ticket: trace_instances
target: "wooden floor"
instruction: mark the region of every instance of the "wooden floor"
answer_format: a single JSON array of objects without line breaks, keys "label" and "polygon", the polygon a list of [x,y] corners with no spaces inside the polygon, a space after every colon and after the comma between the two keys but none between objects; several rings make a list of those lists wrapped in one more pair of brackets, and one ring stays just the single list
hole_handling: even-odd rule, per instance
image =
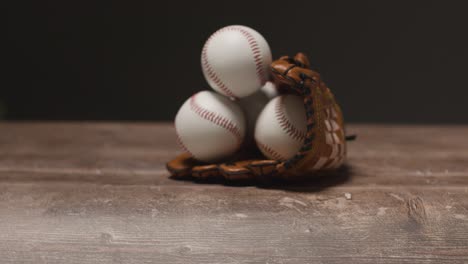
[{"label": "wooden floor", "polygon": [[288,186],[227,186],[220,183],[205,184],[169,179],[164,163],[179,152],[172,126],[168,124],[58,123],[2,123],[0,127],[0,263],[209,263],[468,263],[468,126],[393,126],[353,125],[348,127],[348,133],[358,133],[358,140],[349,144],[349,156],[347,168],[334,175]]}]

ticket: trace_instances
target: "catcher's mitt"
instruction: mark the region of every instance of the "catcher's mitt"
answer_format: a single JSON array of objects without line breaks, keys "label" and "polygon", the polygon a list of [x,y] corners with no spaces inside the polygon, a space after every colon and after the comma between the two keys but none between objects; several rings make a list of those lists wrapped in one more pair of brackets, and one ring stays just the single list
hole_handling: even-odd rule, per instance
[{"label": "catcher's mitt", "polygon": [[295,156],[288,160],[283,161],[264,159],[258,150],[244,150],[239,153],[228,162],[216,164],[207,164],[194,160],[188,153],[184,153],[167,163],[167,168],[174,177],[182,177],[191,176],[204,179],[221,176],[227,179],[248,179],[262,177],[273,177],[288,178],[308,175],[314,172],[338,168],[343,164],[346,154],[346,142],[342,112],[334,97],[317,72],[310,69],[309,59],[302,53],[298,53],[294,58],[284,56],[272,63],[271,68],[272,77],[280,93],[292,93],[303,97],[307,120],[307,134],[302,147]]}]

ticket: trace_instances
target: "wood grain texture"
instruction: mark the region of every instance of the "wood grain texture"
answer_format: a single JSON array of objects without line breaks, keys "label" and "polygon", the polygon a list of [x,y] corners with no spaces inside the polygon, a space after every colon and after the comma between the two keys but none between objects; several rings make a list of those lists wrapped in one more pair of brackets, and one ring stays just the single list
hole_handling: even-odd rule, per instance
[{"label": "wood grain texture", "polygon": [[164,167],[165,162],[179,152],[172,126],[167,124],[58,123],[0,123],[0,263],[468,263],[468,126],[393,126],[353,125],[348,127],[348,133],[358,133],[358,140],[350,143],[347,169],[335,174],[285,186],[229,186],[218,183],[197,183],[170,179]]}]

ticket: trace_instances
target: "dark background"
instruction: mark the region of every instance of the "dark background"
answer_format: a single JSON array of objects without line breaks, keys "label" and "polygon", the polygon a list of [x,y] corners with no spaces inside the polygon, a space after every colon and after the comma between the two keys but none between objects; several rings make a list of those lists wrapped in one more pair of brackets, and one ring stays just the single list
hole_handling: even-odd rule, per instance
[{"label": "dark background", "polygon": [[269,42],[274,58],[299,51],[305,51],[343,106],[346,120],[353,122],[440,123],[468,123],[468,92],[466,78],[468,52],[466,2],[462,1],[229,1],[145,1],[43,1],[9,1],[5,9],[7,26],[3,39],[7,43],[2,61],[5,71],[0,86],[0,115],[7,119],[38,120],[171,120],[183,101],[198,90],[207,89],[200,67],[200,52],[205,40],[220,27],[232,24],[243,24],[258,30]]}]

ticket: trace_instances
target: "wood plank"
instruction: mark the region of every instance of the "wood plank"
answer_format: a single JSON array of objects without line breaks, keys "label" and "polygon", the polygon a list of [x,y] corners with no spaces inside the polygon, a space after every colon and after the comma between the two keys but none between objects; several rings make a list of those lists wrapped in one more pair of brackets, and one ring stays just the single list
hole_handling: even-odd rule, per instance
[{"label": "wood plank", "polygon": [[[460,263],[468,260],[468,189],[443,188],[438,189],[400,188],[394,190],[350,189],[342,188],[317,192],[297,192],[249,187],[219,187],[215,185],[198,185],[196,189],[190,186],[118,185],[79,183],[43,183],[11,183],[0,186],[0,254],[3,263],[38,263],[38,259],[46,263],[341,263]],[[349,200],[344,196],[348,190],[352,196]]]},{"label": "wood plank", "polygon": [[[53,179],[57,178],[75,180],[82,179],[101,182],[150,181],[156,180],[160,184],[175,184],[168,180],[164,164],[172,157],[179,153],[172,124],[145,124],[59,123],[5,123],[0,125],[0,179],[15,174],[14,179],[20,180],[41,179]],[[348,132],[358,134],[358,140],[349,144],[348,173],[334,178],[346,182],[347,186],[358,185],[428,185],[432,186],[468,184],[468,167],[464,161],[468,161],[468,140],[464,140],[468,132],[468,126],[383,126],[351,125]],[[312,180],[313,185],[321,182]],[[125,177],[130,173],[133,177]]]},{"label": "wood plank", "polygon": [[0,263],[468,263],[468,140],[468,126],[423,126],[351,125],[347,131],[358,133],[358,140],[349,144],[348,169],[328,176],[286,186],[229,186],[213,183],[203,184],[169,179],[163,163],[180,151],[176,145],[172,126],[167,124],[58,123],[0,123]]}]

